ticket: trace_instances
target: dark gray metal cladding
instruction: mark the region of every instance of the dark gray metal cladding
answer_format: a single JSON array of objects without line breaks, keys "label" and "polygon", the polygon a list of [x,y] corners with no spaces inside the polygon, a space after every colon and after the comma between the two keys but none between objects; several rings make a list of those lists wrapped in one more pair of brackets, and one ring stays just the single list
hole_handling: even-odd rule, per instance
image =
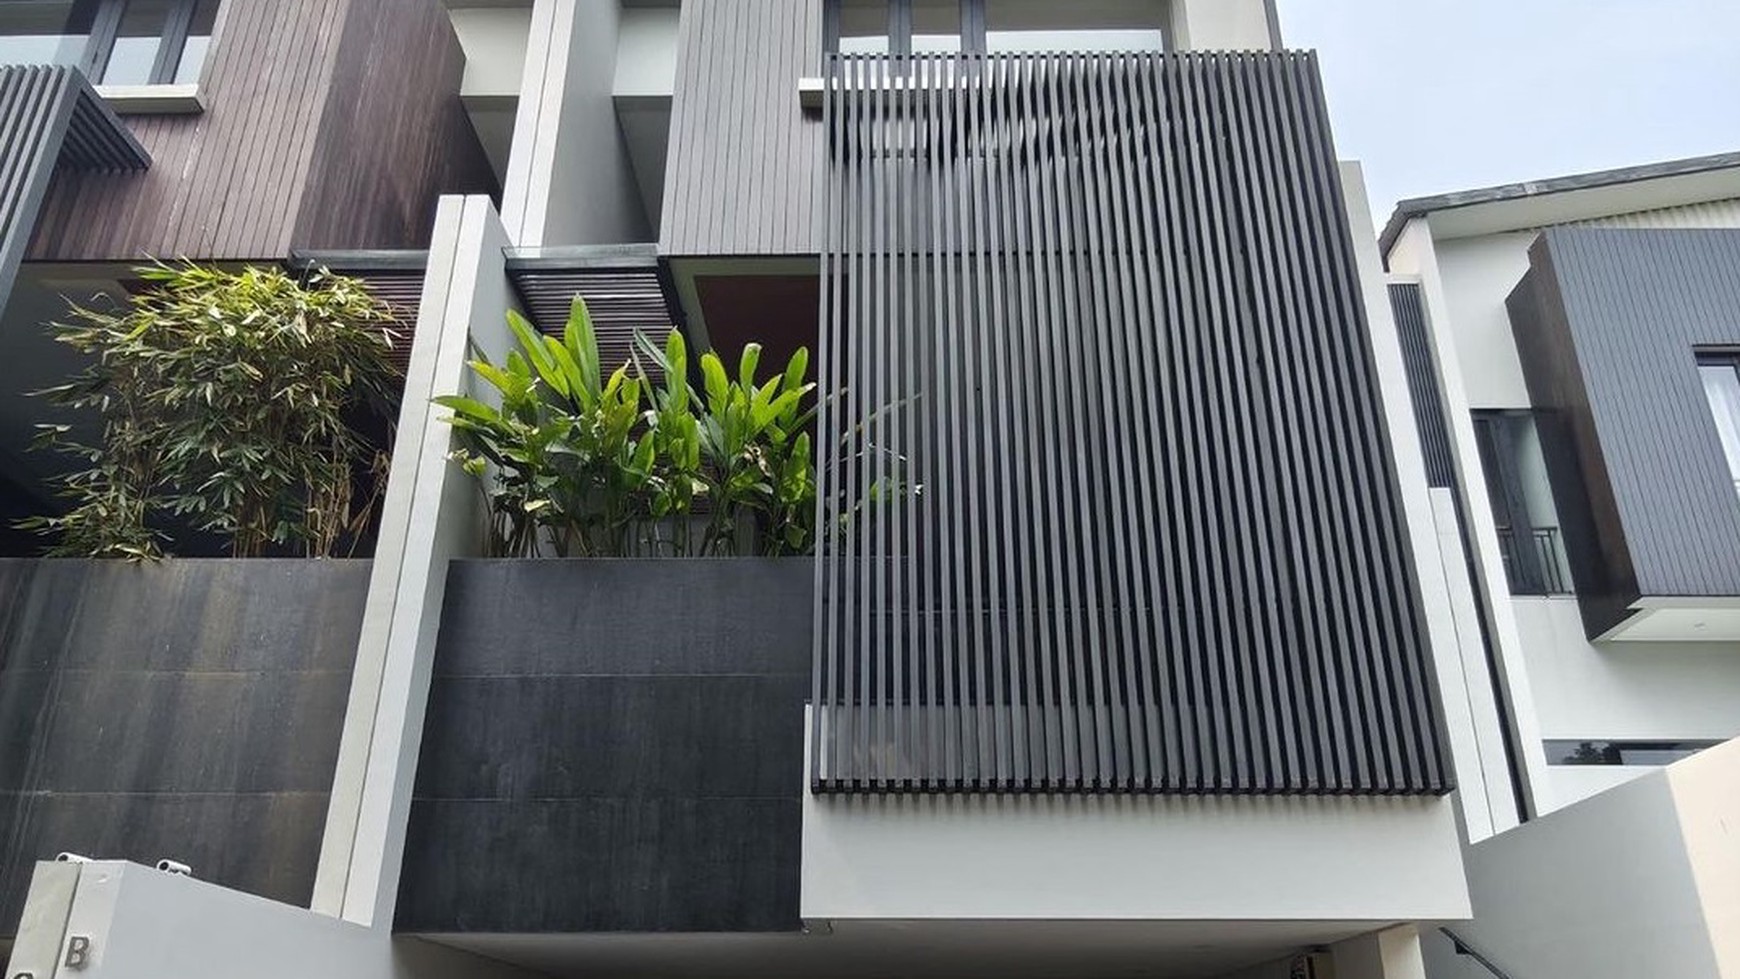
[{"label": "dark gray metal cladding", "polygon": [[1417,430],[1421,441],[1428,485],[1435,488],[1455,488],[1455,468],[1442,401],[1442,395],[1420,286],[1412,283],[1393,283],[1387,289],[1396,322]]},{"label": "dark gray metal cladding", "polygon": [[1740,507],[1697,370],[1698,351],[1740,349],[1740,230],[1550,228],[1530,248],[1530,271],[1507,302],[1531,400],[1539,411],[1548,464],[1588,636],[1597,637],[1623,621],[1640,596],[1740,596]]},{"label": "dark gray metal cladding", "polygon": [[822,331],[818,375],[835,397],[822,402],[821,499],[810,776],[814,791],[1025,791],[1438,794],[1450,789],[1418,600],[1316,65],[1310,54],[837,56],[826,61]]},{"label": "dark gray metal cladding", "polygon": [[11,286],[36,227],[39,214],[57,168],[87,171],[133,171],[147,169],[151,159],[119,120],[98,97],[78,69],[68,66],[12,66],[0,66],[0,301],[10,294]]}]

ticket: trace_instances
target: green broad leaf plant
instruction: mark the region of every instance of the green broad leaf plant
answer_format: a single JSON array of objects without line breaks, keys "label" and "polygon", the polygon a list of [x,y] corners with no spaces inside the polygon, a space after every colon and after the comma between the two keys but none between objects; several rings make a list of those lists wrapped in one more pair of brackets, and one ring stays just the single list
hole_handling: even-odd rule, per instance
[{"label": "green broad leaf plant", "polygon": [[64,514],[26,519],[19,526],[55,538],[49,555],[154,559],[165,556],[169,525],[226,538],[232,556],[288,555],[335,556],[350,553],[369,525],[385,480],[386,456],[359,434],[354,422],[368,412],[392,419],[401,384],[389,353],[397,340],[393,311],[357,280],[320,271],[298,276],[277,268],[226,270],[187,263],[135,269],[144,286],[111,308],[72,306],[66,323],[53,324],[55,339],[88,356],[90,364],[67,383],[34,393],[54,403],[101,419],[101,438],[91,445],[80,444],[71,425],[39,425],[38,446],[69,453],[80,465],[59,479],[58,495],[69,505]]},{"label": "green broad leaf plant", "polygon": [[[481,482],[490,517],[489,546],[497,556],[707,556],[808,554],[814,548],[816,483],[810,428],[813,417],[807,351],[800,349],[780,372],[759,378],[760,346],[747,345],[733,375],[712,351],[699,357],[700,391],[691,386],[690,357],[681,334],[671,331],[661,344],[637,334],[637,355],[605,376],[592,321],[584,300],[576,296],[560,338],[542,335],[518,313],[507,314],[515,345],[500,365],[481,356],[470,363],[483,395],[438,397],[460,439],[454,459]],[[659,368],[660,381],[649,380],[642,358]]]}]

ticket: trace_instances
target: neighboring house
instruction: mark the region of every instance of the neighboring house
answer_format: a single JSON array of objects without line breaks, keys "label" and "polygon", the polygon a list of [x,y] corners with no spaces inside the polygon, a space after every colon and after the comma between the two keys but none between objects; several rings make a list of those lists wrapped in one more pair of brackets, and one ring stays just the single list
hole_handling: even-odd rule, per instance
[{"label": "neighboring house", "polygon": [[[180,560],[181,603],[65,599],[65,566],[18,560],[31,614],[8,623],[8,667],[41,692],[0,700],[6,750],[29,760],[30,786],[10,787],[19,813],[77,813],[6,826],[9,916],[33,862],[63,850],[136,863],[36,864],[9,971],[54,976],[77,964],[101,979],[173,975],[1097,976],[1420,979],[1420,925],[1469,917],[1457,811],[1500,808],[1465,690],[1468,637],[1444,583],[1463,563],[1436,525],[1427,476],[1410,391],[1358,169],[1335,159],[1315,56],[1286,51],[1264,0],[630,0],[222,2],[197,89],[91,92],[63,73],[128,174],[51,171],[34,215],[6,233],[30,238],[6,336],[35,335],[64,281],[144,255],[329,264],[420,295],[384,512],[372,561],[342,581],[298,569],[263,584],[244,562]],[[683,329],[694,348],[816,352],[821,553],[800,559],[485,560],[475,487],[448,458],[453,433],[430,398],[468,391],[467,357],[506,354],[508,308],[555,331],[576,294],[591,303],[607,357],[625,357],[633,330]],[[133,702],[114,692],[131,636],[159,660],[248,673],[235,723],[205,725],[197,695]],[[0,364],[8,398],[49,369],[22,350]],[[205,114],[118,120],[103,111],[131,99]],[[326,659],[291,670],[273,650],[301,633]],[[87,724],[60,689],[86,687],[115,724]],[[193,865],[196,881],[137,866],[163,855]],[[173,88],[186,71],[155,56],[147,82]],[[16,446],[32,403],[23,402],[0,432]],[[67,786],[58,757],[87,766]],[[9,469],[26,493],[41,475]]]},{"label": "neighboring house", "polygon": [[[1467,558],[1451,570],[1463,682],[1444,697],[1467,703],[1471,724],[1456,747],[1458,758],[1479,759],[1461,783],[1475,921],[1451,929],[1512,976],[1628,975],[1721,976],[1740,974],[1740,913],[1732,899],[1740,868],[1730,829],[1740,770],[1740,626],[1740,154],[1727,154],[1403,201],[1381,236],[1442,541]],[[1434,976],[1485,975],[1434,938]]]}]

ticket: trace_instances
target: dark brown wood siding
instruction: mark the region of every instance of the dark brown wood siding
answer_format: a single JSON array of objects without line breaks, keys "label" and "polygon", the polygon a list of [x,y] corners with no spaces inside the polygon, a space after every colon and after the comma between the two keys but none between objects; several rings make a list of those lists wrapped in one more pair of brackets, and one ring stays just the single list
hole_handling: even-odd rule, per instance
[{"label": "dark brown wood siding", "polygon": [[[282,258],[292,247],[404,247],[424,244],[430,230],[412,215],[427,215],[440,192],[478,190],[486,183],[455,179],[449,166],[428,161],[437,149],[463,162],[481,157],[472,132],[452,128],[463,56],[437,0],[224,0],[200,90],[207,111],[195,116],[132,116],[127,122],[154,159],[150,172],[137,175],[67,174],[58,180],[42,213],[30,256],[38,260],[134,260],[145,256],[226,259]],[[392,170],[363,180],[354,171],[367,168]],[[426,92],[416,86],[438,86],[446,91]]]},{"label": "dark brown wood siding", "polygon": [[353,0],[331,84],[310,180],[306,182],[294,243],[298,248],[418,247],[428,244],[437,194],[496,192],[494,175],[458,97],[466,61],[445,9],[435,0]]}]

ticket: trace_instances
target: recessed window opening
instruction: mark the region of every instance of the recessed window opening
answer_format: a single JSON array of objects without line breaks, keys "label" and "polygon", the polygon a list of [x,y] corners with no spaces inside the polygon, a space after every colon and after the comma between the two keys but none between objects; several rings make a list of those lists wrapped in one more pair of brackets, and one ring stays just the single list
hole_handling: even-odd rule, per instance
[{"label": "recessed window opening", "polygon": [[1156,52],[1166,50],[1167,0],[897,0],[824,0],[825,51],[842,54],[889,54],[1079,52]]},{"label": "recessed window opening", "polygon": [[1740,352],[1703,354],[1699,358],[1699,375],[1736,493],[1740,495]]}]

